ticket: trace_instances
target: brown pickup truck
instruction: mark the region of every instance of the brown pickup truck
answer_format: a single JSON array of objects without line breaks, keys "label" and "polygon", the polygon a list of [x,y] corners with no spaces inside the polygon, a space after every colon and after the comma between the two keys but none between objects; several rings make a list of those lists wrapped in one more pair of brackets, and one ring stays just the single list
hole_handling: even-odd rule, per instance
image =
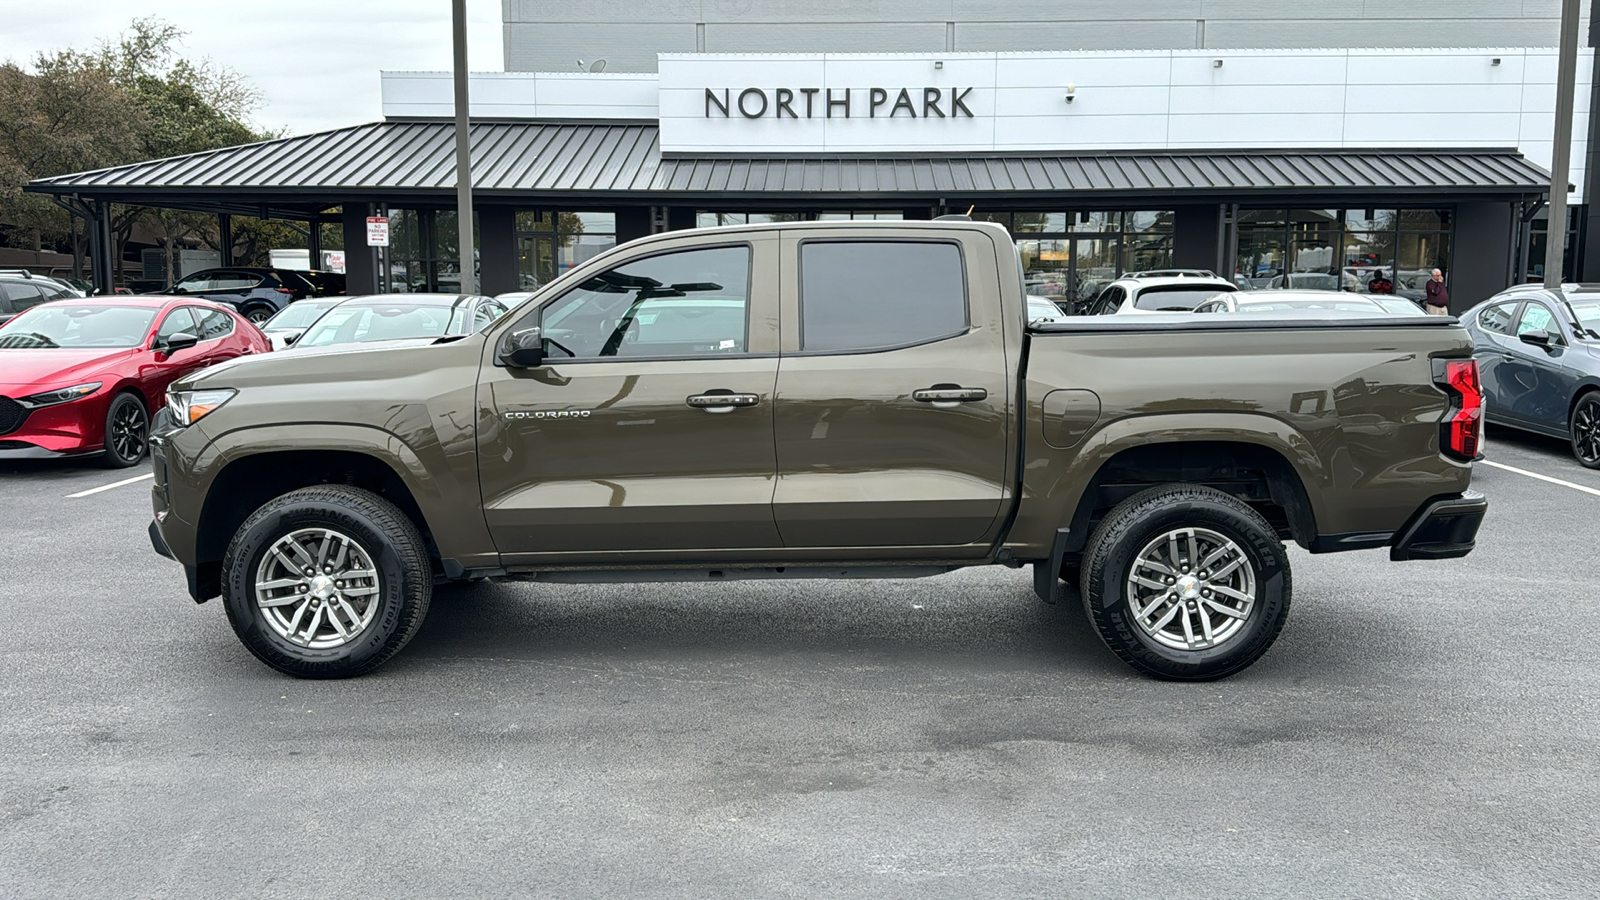
[{"label": "brown pickup truck", "polygon": [[1386,547],[1394,560],[1455,558],[1470,552],[1487,503],[1468,489],[1482,413],[1471,343],[1455,319],[1176,314],[1098,317],[1029,325],[1019,257],[1002,227],[964,221],[789,224],[671,232],[633,241],[579,266],[477,335],[272,354],[198,373],[174,385],[154,433],[154,549],[182,563],[197,602],[220,595],[239,638],[263,662],[295,677],[343,677],[371,671],[399,650],[421,625],[435,582],[500,577],[552,582],[917,577],[978,565],[1032,566],[1037,594],[1054,603],[1063,580],[1076,581],[1088,616],[1111,649],[1138,671],[1167,679],[1212,679],[1238,672],[1265,653],[1286,620],[1291,594],[1288,539],[1316,553]]}]

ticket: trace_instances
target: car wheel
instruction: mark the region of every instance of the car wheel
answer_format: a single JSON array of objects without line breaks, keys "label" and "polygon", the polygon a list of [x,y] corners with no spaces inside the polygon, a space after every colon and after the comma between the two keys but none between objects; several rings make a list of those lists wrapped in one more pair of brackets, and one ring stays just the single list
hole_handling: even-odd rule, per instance
[{"label": "car wheel", "polygon": [[393,504],[372,492],[344,486],[316,486],[293,491],[269,501],[246,519],[232,539],[223,560],[223,596],[228,618],[238,637],[257,658],[281,672],[300,678],[342,678],[370,673],[400,650],[421,626],[432,595],[432,573],[423,538],[415,524]]},{"label": "car wheel", "polygon": [[274,314],[272,310],[264,307],[257,306],[246,309],[243,314],[246,319],[259,328],[265,324]]},{"label": "car wheel", "polygon": [[1575,458],[1586,468],[1600,468],[1600,392],[1590,392],[1580,399],[1573,411],[1570,429],[1571,445]]},{"label": "car wheel", "polygon": [[105,451],[101,458],[102,464],[109,468],[118,469],[134,466],[143,459],[148,448],[149,417],[142,401],[131,393],[120,393],[113,399],[107,413],[105,427]]},{"label": "car wheel", "polygon": [[1135,670],[1161,679],[1195,681],[1223,678],[1241,671],[1259,659],[1271,645],[1287,620],[1291,593],[1290,567],[1284,548],[1273,527],[1243,501],[1210,487],[1178,484],[1146,489],[1121,502],[1103,519],[1090,538],[1083,568],[1081,591],[1087,614],[1108,647]]}]

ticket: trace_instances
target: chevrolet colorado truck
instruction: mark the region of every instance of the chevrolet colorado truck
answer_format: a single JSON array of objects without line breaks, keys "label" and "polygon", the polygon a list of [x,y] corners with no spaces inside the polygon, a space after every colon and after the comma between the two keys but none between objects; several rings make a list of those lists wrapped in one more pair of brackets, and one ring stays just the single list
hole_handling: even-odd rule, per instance
[{"label": "chevrolet colorado truck", "polygon": [[816,222],[679,231],[638,239],[579,265],[478,334],[263,356],[202,371],[174,383],[152,436],[155,550],[182,563],[195,601],[220,596],[236,635],[263,662],[291,676],[326,678],[368,673],[401,649],[422,623],[435,583],[496,577],[555,582],[922,577],[977,565],[1032,566],[1037,594],[1053,603],[1074,580],[1089,619],[1110,649],[1136,670],[1162,679],[1197,680],[1229,676],[1261,657],[1285,623],[1292,593],[1286,540],[1316,553],[1386,547],[1394,560],[1452,558],[1471,552],[1487,502],[1468,488],[1480,437],[1481,401],[1471,342],[1454,318],[1159,315],[1029,322],[1019,255],[1003,227],[956,218],[917,223]]}]

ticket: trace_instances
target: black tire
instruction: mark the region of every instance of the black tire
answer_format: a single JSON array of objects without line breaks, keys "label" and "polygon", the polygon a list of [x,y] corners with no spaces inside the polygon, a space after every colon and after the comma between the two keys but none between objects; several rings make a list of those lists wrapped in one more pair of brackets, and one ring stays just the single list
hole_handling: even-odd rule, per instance
[{"label": "black tire", "polygon": [[136,465],[144,458],[148,450],[149,416],[142,400],[132,393],[124,392],[114,397],[107,411],[105,427],[105,450],[101,457],[101,464],[107,468],[122,469]]},{"label": "black tire", "polygon": [[1590,391],[1579,399],[1573,409],[1569,431],[1571,445],[1574,456],[1581,465],[1593,469],[1600,469],[1600,391]]},{"label": "black tire", "polygon": [[[1081,592],[1086,612],[1107,646],[1126,663],[1142,673],[1165,680],[1199,681],[1223,678],[1249,667],[1267,651],[1287,620],[1292,589],[1289,562],[1283,546],[1271,525],[1245,503],[1221,491],[1197,485],[1176,484],[1147,489],[1119,503],[1099,524],[1089,540],[1083,568]],[[1241,563],[1216,582],[1193,580],[1185,586],[1193,591],[1235,590],[1248,573],[1255,595],[1240,620],[1220,613],[1219,603],[1235,610],[1239,602],[1215,595],[1178,602],[1183,618],[1173,620],[1203,628],[1199,616],[1230,631],[1211,646],[1194,649],[1170,647],[1138,623],[1128,588],[1132,568],[1141,553],[1163,536],[1181,529],[1199,529],[1229,540],[1238,551],[1219,558],[1219,565],[1242,555]],[[1147,608],[1165,614],[1174,602],[1157,608],[1153,601]],[[1166,581],[1152,569],[1140,568],[1150,578]],[[1175,585],[1169,589],[1175,597],[1182,588]]]},{"label": "black tire", "polygon": [[[341,486],[317,486],[296,490],[273,499],[251,514],[235,533],[223,559],[223,598],[228,617],[238,637],[257,658],[279,671],[300,678],[343,678],[361,675],[376,669],[406,645],[420,627],[432,597],[432,573],[423,537],[412,520],[386,499],[363,489]],[[376,590],[366,601],[376,605],[365,624],[341,645],[316,648],[292,640],[276,628],[257,600],[257,576],[267,555],[280,539],[304,529],[329,529],[356,542],[352,557],[368,556]],[[335,603],[326,600],[329,620]],[[313,613],[310,629],[319,621]],[[288,609],[292,602],[274,609]]]},{"label": "black tire", "polygon": [[242,312],[243,317],[259,328],[265,324],[276,312],[270,307],[259,305],[244,308]]}]

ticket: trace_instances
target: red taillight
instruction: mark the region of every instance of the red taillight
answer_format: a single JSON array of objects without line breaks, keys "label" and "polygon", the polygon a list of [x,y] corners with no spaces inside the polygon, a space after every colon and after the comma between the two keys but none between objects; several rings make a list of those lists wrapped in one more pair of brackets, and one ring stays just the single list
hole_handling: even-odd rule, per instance
[{"label": "red taillight", "polygon": [[285,287],[278,287],[273,289],[279,293],[288,295],[292,295],[294,292],[293,290]]},{"label": "red taillight", "polygon": [[1477,360],[1452,360],[1446,362],[1444,383],[1454,396],[1451,410],[1445,425],[1443,436],[1447,453],[1463,460],[1471,460],[1477,457],[1482,427],[1482,395]]}]

